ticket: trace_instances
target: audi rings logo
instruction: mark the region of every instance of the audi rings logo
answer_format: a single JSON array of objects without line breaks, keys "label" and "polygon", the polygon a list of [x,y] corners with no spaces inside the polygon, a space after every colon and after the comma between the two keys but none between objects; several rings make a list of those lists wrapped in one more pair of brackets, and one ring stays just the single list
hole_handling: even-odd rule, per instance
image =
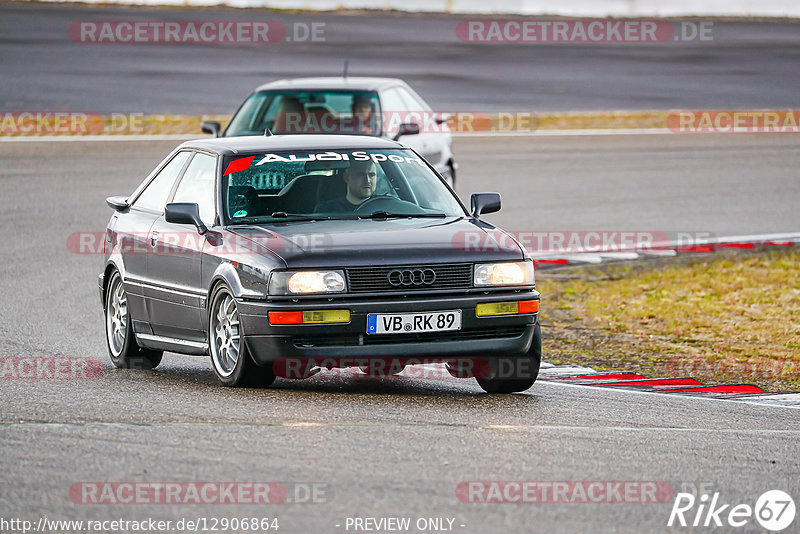
[{"label": "audi rings logo", "polygon": [[393,287],[410,286],[416,286],[429,285],[433,284],[436,278],[436,274],[433,269],[427,268],[425,269],[396,269],[389,272],[387,276],[389,282]]}]

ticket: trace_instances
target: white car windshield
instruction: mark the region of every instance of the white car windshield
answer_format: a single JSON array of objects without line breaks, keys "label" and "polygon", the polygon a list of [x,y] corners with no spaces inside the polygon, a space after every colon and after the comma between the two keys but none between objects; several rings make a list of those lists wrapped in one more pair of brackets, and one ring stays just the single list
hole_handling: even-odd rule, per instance
[{"label": "white car windshield", "polygon": [[344,150],[283,152],[230,157],[224,162],[222,179],[224,210],[229,221],[234,224],[277,220],[318,218],[441,217],[463,217],[467,215],[462,205],[434,171],[414,151],[399,149],[383,150]]},{"label": "white car windshield", "polygon": [[231,121],[225,136],[263,135],[267,129],[276,134],[349,134],[380,135],[382,127],[380,123],[381,111],[377,93],[369,91],[335,91],[331,90],[309,91],[288,90],[290,91],[263,91],[252,94],[243,104]]}]

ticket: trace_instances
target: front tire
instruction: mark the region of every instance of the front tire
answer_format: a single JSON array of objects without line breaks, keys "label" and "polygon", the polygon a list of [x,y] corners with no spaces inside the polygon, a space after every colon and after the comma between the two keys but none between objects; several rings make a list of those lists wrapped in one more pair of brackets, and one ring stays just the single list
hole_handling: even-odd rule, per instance
[{"label": "front tire", "polygon": [[106,292],[105,308],[106,338],[109,355],[112,362],[117,368],[149,370],[153,369],[159,365],[163,356],[163,352],[142,348],[137,344],[130,317],[128,312],[127,299],[122,279],[119,273],[115,269],[112,273]]},{"label": "front tire", "polygon": [[266,367],[260,367],[256,365],[251,356],[244,341],[244,336],[235,299],[227,287],[219,285],[212,296],[209,311],[209,350],[211,354],[212,366],[219,381],[225,386],[234,387],[252,386],[257,387],[267,387],[273,383],[275,378],[271,365]]},{"label": "front tire", "polygon": [[525,355],[513,357],[501,357],[488,359],[488,370],[476,379],[481,388],[487,393],[494,394],[505,394],[525,391],[533,386],[538,376],[541,362],[541,335],[539,323],[534,329],[534,335],[530,349]]}]

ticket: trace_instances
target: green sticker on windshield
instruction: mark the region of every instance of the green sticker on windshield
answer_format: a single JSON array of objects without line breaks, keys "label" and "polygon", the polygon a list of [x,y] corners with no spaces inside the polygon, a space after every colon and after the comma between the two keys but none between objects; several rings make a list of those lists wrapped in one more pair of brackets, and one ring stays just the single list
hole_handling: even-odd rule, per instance
[{"label": "green sticker on windshield", "polygon": [[234,218],[239,217],[243,217],[247,216],[247,211],[245,210],[240,210],[236,212],[233,215]]}]

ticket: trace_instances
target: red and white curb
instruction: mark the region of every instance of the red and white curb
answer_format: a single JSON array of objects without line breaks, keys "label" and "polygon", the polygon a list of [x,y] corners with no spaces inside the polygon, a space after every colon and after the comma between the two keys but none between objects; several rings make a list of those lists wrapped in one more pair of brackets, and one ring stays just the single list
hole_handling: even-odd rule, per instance
[{"label": "red and white curb", "polygon": [[[543,362],[538,380],[581,386],[625,389],[655,393],[740,401],[766,405],[800,408],[800,393],[770,393],[755,385],[747,384],[705,385],[693,378],[688,377],[649,379],[637,373],[601,373],[589,367],[555,366],[547,362]],[[538,269],[544,269],[570,265],[595,264],[616,261],[676,256],[682,254],[708,254],[727,249],[756,250],[796,246],[800,241],[800,233],[779,233],[729,237],[696,241],[689,245],[682,243],[655,244],[645,249],[621,249],[604,252],[529,253]]]},{"label": "red and white curb", "polygon": [[618,247],[613,250],[603,251],[571,251],[567,249],[560,251],[531,252],[527,255],[532,258],[537,269],[544,269],[574,265],[597,264],[616,261],[645,259],[649,258],[678,256],[684,254],[708,254],[727,249],[756,250],[772,248],[792,247],[800,244],[800,233],[777,233],[754,235],[725,237],[721,238],[696,240],[689,244],[677,242],[661,243],[655,243],[645,248],[632,248]]},{"label": "red and white curb", "polygon": [[[733,400],[766,405],[800,408],[800,393],[769,393],[757,386],[749,384],[704,385],[698,380],[688,377],[649,379],[640,374],[627,372],[613,373],[600,372],[590,367],[574,366],[556,366],[544,360],[541,365],[538,381],[554,384],[566,384],[572,386],[595,387],[713,399]],[[409,364],[396,376],[384,378],[427,380],[453,379],[442,363]],[[308,380],[322,380],[334,378],[358,379],[363,378],[377,378],[363,373],[357,366],[341,369],[331,370],[323,368],[314,373]]]},{"label": "red and white curb", "polygon": [[663,394],[740,401],[757,404],[795,408],[800,408],[800,393],[770,393],[757,386],[750,384],[738,384],[704,385],[699,381],[690,377],[665,378],[649,379],[639,373],[607,373],[599,372],[589,367],[555,366],[547,362],[543,362],[540,371],[539,380],[554,383],[568,384],[578,386],[621,389]]}]

